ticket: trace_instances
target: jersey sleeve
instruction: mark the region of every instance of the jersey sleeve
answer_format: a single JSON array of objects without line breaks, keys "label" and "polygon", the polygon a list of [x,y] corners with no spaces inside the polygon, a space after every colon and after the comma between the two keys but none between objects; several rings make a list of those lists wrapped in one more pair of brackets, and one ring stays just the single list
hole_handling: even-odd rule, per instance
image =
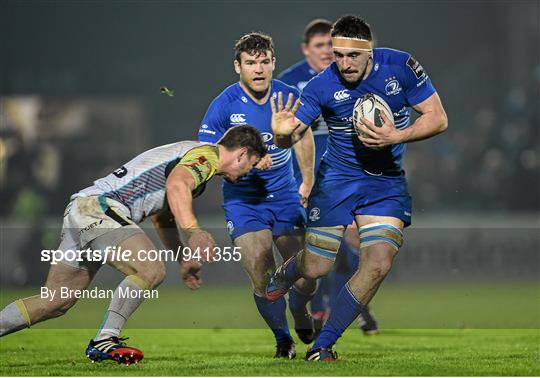
[{"label": "jersey sleeve", "polygon": [[187,152],[180,160],[176,166],[182,166],[190,172],[195,180],[196,188],[206,183],[216,174],[219,164],[219,156],[218,147],[211,145],[206,145],[197,147]]},{"label": "jersey sleeve", "polygon": [[403,72],[403,76],[404,89],[407,100],[410,105],[413,106],[420,103],[432,95],[436,91],[428,75],[418,61],[410,55],[408,55],[402,68]]},{"label": "jersey sleeve", "polygon": [[216,98],[210,105],[201,123],[198,134],[199,141],[204,142],[216,143],[225,133],[227,130],[228,125],[227,120],[226,107],[222,104],[219,98]]},{"label": "jersey sleeve", "polygon": [[316,80],[312,79],[304,88],[301,94],[300,99],[300,106],[296,114],[296,118],[306,125],[311,126],[320,116],[322,111],[321,108],[321,102],[317,93],[316,88]]}]

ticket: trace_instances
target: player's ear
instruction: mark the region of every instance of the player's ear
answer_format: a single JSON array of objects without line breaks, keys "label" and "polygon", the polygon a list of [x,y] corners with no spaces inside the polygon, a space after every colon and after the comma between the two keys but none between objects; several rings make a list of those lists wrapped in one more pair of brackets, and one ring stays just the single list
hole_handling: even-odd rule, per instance
[{"label": "player's ear", "polygon": [[301,49],[305,57],[306,56],[308,55],[308,51],[307,44],[305,43],[301,43]]},{"label": "player's ear", "polygon": [[273,55],[272,60],[272,71],[274,71],[276,66],[276,59]]},{"label": "player's ear", "polygon": [[239,74],[241,73],[241,63],[237,60],[235,58],[234,63],[234,68],[236,73]]},{"label": "player's ear", "polygon": [[242,160],[247,154],[247,148],[245,147],[243,147],[239,149],[239,152],[237,156],[237,161],[239,164]]}]

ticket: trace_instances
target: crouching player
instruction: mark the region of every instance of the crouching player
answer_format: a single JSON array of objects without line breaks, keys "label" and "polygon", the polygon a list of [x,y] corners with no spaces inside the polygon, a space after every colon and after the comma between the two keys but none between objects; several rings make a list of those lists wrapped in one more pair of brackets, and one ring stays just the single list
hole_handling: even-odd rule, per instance
[{"label": "crouching player", "polygon": [[[106,251],[112,246],[118,246],[117,250],[146,251],[155,249],[153,243],[137,224],[150,216],[165,246],[170,249],[177,249],[181,244],[176,226],[182,231],[191,250],[209,248],[211,252],[215,246],[214,237],[200,228],[192,208],[192,199],[202,193],[206,183],[215,175],[221,175],[228,181],[233,182],[246,175],[266,153],[266,147],[261,136],[257,130],[246,124],[228,130],[216,144],[185,141],[166,145],[146,151],[105,177],[95,181],[93,185],[73,195],[65,212],[59,251],[89,249],[96,251]],[[116,289],[100,328],[86,349],[86,354],[92,361],[111,360],[127,364],[136,363],[144,357],[140,350],[126,345],[120,335],[123,325],[144,300],[144,296],[126,297],[122,292],[135,290],[139,292],[157,287],[165,278],[165,268],[162,261],[141,261],[137,257],[146,254],[134,253],[125,261],[108,256],[102,256],[108,264],[114,267],[126,276]],[[14,301],[0,312],[0,336],[15,332],[42,321],[62,315],[75,304],[77,298],[43,298],[38,295]],[[92,261],[74,262],[66,260],[50,268],[45,286],[50,290],[82,290],[87,288],[104,261]],[[182,262],[181,273],[186,285],[192,289],[199,288],[201,261],[189,260]],[[207,257],[203,252],[201,262]]]},{"label": "crouching player", "polygon": [[[315,185],[309,201],[305,249],[300,254],[290,259],[276,271],[267,289],[267,297],[274,300],[285,294],[298,278],[316,278],[327,274],[332,267],[346,226],[354,219],[360,235],[361,263],[358,270],[341,290],[328,320],[306,356],[309,361],[332,361],[337,359],[331,348],[349,325],[360,315],[366,313],[367,306],[391,268],[395,256],[403,243],[403,228],[411,223],[411,202],[402,165],[406,143],[431,138],[447,129],[447,118],[439,97],[427,74],[419,63],[409,53],[385,48],[374,48],[370,26],[360,18],[346,15],[334,23],[331,34],[335,63],[308,83],[294,106],[291,96],[285,107],[279,95],[277,108],[273,105],[272,125],[277,145],[284,148],[289,147],[302,137],[300,133],[322,115],[330,131],[327,150],[319,169]],[[366,119],[362,119],[363,136],[357,137],[352,122],[352,111],[356,100],[366,93],[375,93],[386,101],[394,114],[395,124],[388,120],[381,111],[382,125],[377,127]],[[421,114],[410,126],[411,107]]]}]

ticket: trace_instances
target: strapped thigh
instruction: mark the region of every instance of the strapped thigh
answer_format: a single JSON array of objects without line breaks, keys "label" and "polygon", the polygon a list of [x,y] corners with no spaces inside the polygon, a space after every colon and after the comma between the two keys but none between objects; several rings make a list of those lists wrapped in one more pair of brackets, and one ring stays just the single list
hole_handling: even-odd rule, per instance
[{"label": "strapped thigh", "polygon": [[306,251],[325,258],[334,261],[337,253],[339,249],[344,231],[343,227],[308,227],[306,233]]},{"label": "strapped thigh", "polygon": [[403,234],[401,230],[391,224],[377,223],[370,223],[359,228],[360,242],[360,248],[364,248],[379,243],[387,243],[394,249],[397,251],[403,245]]}]

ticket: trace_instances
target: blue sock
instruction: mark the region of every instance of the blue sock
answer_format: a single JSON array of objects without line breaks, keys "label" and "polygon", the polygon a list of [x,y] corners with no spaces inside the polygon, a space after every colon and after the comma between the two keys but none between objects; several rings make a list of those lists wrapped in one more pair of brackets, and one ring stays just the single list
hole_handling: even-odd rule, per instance
[{"label": "blue sock", "polygon": [[311,307],[311,313],[320,312],[326,312],[327,308],[326,309],[325,297],[324,299],[325,294],[328,294],[329,288],[329,281],[327,276],[319,278],[319,286],[310,303]]},{"label": "blue sock", "polygon": [[306,295],[297,291],[297,289],[293,287],[293,289],[289,291],[289,306],[290,310],[293,315],[297,314],[301,314],[303,315],[307,313],[307,303],[312,299],[313,295]]},{"label": "blue sock", "polygon": [[341,290],[337,299],[335,307],[332,310],[329,318],[315,342],[312,348],[313,349],[321,347],[326,348],[331,348],[342,334],[354,320],[358,317],[361,312],[365,311],[365,306],[357,299],[352,294],[347,283]]},{"label": "blue sock", "polygon": [[259,312],[274,334],[277,344],[293,341],[290,334],[286,317],[286,303],[283,297],[273,302],[267,300],[266,298],[260,297],[255,294],[253,296]]},{"label": "blue sock", "polygon": [[292,283],[296,282],[301,276],[298,271],[297,268],[297,255],[295,255],[286,262],[285,271],[284,269],[286,279]]},{"label": "blue sock", "polygon": [[345,242],[342,242],[339,251],[339,260],[334,271],[332,272],[331,276],[330,303],[329,302],[330,308],[334,308],[338,297],[341,290],[358,269],[359,263],[359,257],[355,250]]}]

